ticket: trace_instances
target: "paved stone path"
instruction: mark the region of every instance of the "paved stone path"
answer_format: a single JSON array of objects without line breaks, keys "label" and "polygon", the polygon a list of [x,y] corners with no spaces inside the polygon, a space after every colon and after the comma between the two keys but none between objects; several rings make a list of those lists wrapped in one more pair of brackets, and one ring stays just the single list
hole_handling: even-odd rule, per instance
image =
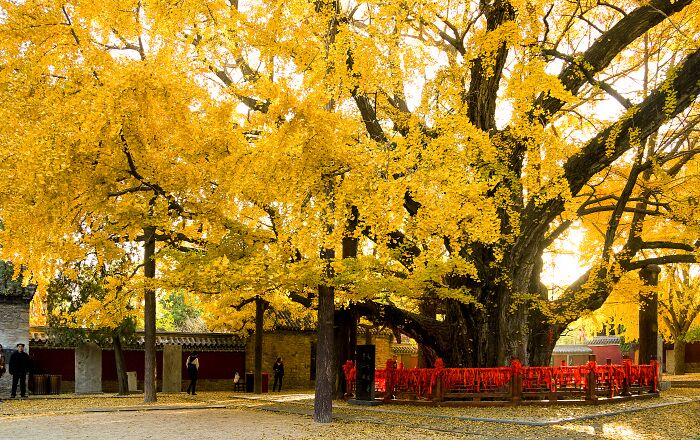
[{"label": "paved stone path", "polygon": [[[256,396],[252,395],[210,394],[197,399],[165,397],[155,405],[143,405],[138,398],[121,398],[116,403],[113,397],[58,396],[19,402],[22,406],[13,413],[9,401],[0,420],[0,439],[8,438],[33,440],[56,439],[94,439],[98,440],[191,438],[196,439],[380,439],[404,439],[419,440],[432,438],[449,439],[586,439],[597,438],[620,439],[687,439],[700,440],[700,430],[696,421],[700,418],[700,404],[695,390],[689,395],[677,397],[685,403],[671,401],[664,404],[653,404],[647,408],[630,408],[634,413],[619,414],[622,407],[598,408],[587,416],[590,420],[563,421],[548,409],[530,413],[525,409],[510,409],[512,414],[505,414],[506,409],[492,409],[500,415],[489,423],[472,409],[436,409],[430,412],[424,409],[392,406],[371,409],[339,403],[334,410],[334,422],[330,424],[315,424],[311,418],[313,393]],[[504,419],[518,415],[518,425]],[[599,413],[610,410],[611,414]]]}]

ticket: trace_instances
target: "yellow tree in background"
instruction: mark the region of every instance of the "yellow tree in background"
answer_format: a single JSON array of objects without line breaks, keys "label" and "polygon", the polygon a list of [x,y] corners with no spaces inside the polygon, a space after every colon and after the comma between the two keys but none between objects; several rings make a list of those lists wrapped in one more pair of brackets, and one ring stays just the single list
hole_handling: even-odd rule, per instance
[{"label": "yellow tree in background", "polygon": [[689,339],[691,327],[700,325],[700,278],[697,272],[697,267],[690,265],[675,265],[667,268],[666,276],[661,285],[659,296],[659,312],[663,323],[662,330],[674,344],[674,374],[685,374],[685,348],[687,342],[694,342]]}]

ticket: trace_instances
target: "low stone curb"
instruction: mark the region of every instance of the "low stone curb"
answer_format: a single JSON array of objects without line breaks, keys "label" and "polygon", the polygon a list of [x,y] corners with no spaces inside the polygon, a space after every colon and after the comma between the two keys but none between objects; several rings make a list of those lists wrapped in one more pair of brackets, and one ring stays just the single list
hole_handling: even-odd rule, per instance
[{"label": "low stone curb", "polygon": [[188,409],[224,409],[229,407],[226,405],[163,405],[161,406],[143,406],[104,408],[90,408],[79,411],[82,412],[118,412],[141,411],[179,410]]}]

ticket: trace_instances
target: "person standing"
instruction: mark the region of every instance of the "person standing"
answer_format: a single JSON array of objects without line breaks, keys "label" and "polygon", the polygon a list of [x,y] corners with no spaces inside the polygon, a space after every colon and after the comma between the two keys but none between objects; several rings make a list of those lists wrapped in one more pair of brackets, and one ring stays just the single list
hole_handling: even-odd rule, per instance
[{"label": "person standing", "polygon": [[28,354],[24,352],[25,344],[19,342],[16,347],[18,349],[10,356],[9,365],[9,373],[13,376],[12,381],[11,397],[14,398],[16,397],[17,386],[19,381],[21,397],[27,398],[26,383],[26,376],[29,369],[30,359]]},{"label": "person standing", "polygon": [[274,392],[279,382],[279,389],[276,391],[281,391],[282,383],[282,379],[284,375],[284,364],[279,356],[273,367],[274,376],[273,391]]},{"label": "person standing", "polygon": [[0,346],[0,378],[5,374],[6,370],[6,364],[4,352],[4,349],[1,343]]},{"label": "person standing", "polygon": [[196,385],[198,377],[198,367],[199,369],[198,353],[195,351],[193,351],[188,358],[186,364],[187,369],[190,383],[187,389],[188,394],[196,395]]}]

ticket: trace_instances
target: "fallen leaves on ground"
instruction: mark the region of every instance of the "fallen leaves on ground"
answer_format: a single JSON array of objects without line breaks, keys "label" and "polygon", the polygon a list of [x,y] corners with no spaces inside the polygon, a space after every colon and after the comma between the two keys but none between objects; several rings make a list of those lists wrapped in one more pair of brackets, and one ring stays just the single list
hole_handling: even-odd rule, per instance
[{"label": "fallen leaves on ground", "polygon": [[[292,423],[280,423],[280,427],[271,438],[361,438],[387,436],[394,438],[515,438],[545,440],[559,438],[582,439],[598,438],[621,439],[700,439],[700,402],[692,402],[700,398],[700,388],[676,388],[665,392],[658,398],[612,404],[564,406],[474,407],[451,408],[410,405],[384,405],[377,407],[359,407],[336,401],[333,413],[335,420],[331,425],[317,425],[318,436],[296,435],[294,422],[306,426],[309,422],[313,406],[308,394],[300,393],[296,395],[275,394],[257,395],[226,392],[203,392],[195,396],[180,394],[159,394],[157,403],[144,404],[142,395],[119,396],[111,395],[36,397],[25,400],[8,400],[0,405],[0,412],[7,418],[77,413],[96,408],[120,410],[127,408],[136,410],[157,407],[185,408],[191,406],[222,405],[253,418],[261,411],[286,420],[297,420]],[[466,420],[466,417],[551,423],[546,426],[534,426]],[[608,413],[637,408],[638,412],[560,423],[556,422],[561,419]],[[671,406],[657,407],[669,403],[680,403]]]}]

